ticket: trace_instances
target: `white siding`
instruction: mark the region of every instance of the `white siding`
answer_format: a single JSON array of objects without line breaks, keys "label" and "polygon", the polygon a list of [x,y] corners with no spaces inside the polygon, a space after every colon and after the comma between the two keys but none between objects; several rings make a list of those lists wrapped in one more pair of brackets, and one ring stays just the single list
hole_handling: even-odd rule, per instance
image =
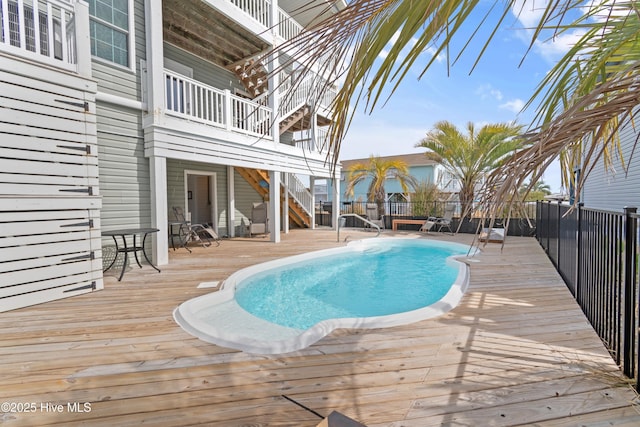
[{"label": "white siding", "polygon": [[4,311],[101,289],[103,285],[100,239],[100,209],[95,111],[95,83],[71,74],[36,66],[32,63],[13,59],[0,54],[0,311]]},{"label": "white siding", "polygon": [[[622,211],[624,207],[636,207],[640,209],[640,168],[638,148],[633,152],[633,146],[638,140],[639,131],[637,120],[635,130],[630,122],[625,123],[620,131],[620,138],[622,150],[622,159],[616,152],[612,169],[606,171],[602,160],[596,165],[587,178],[581,199],[586,207],[600,209]],[[640,114],[640,108],[635,112]]]}]

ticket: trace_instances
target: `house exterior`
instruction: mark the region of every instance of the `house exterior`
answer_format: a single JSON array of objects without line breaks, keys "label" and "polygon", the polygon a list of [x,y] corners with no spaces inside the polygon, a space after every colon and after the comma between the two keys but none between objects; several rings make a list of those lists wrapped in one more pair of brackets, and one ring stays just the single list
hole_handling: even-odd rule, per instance
[{"label": "house exterior", "polygon": [[340,3],[332,7],[307,7],[312,1],[282,0],[3,0],[0,4],[0,98],[0,156],[2,180],[0,186],[0,311],[102,289],[102,247],[112,243],[100,232],[122,228],[153,227],[159,229],[148,248],[158,266],[168,263],[168,224],[173,206],[182,207],[194,222],[209,223],[222,237],[243,234],[254,202],[269,200],[271,241],[277,242],[290,223],[313,227],[313,195],[295,177],[304,174],[311,180],[333,178],[321,144],[331,121],[331,92],[315,98],[311,80],[292,86],[295,70],[290,67],[269,78],[267,69],[285,61],[286,52],[264,64],[256,63],[258,57],[298,33],[313,22],[319,9],[328,15],[347,5]]},{"label": "house exterior", "polygon": [[[640,211],[640,169],[637,158],[638,148],[633,146],[638,142],[639,134],[637,122],[635,124],[630,120],[626,119],[621,125],[619,132],[620,152],[613,153],[612,163],[608,171],[604,164],[604,160],[600,159],[586,178],[580,199],[588,208],[623,211],[625,207],[637,207]],[[640,110],[636,108],[636,117]]]},{"label": "house exterior", "polygon": [[[436,162],[427,158],[423,153],[408,154],[389,156],[381,156],[380,158],[386,161],[402,161],[406,163],[409,170],[409,174],[419,182],[425,182],[437,184],[441,192],[451,194],[459,192],[459,182],[452,175]],[[346,190],[348,183],[349,172],[352,166],[359,163],[368,163],[369,158],[342,160],[341,162],[340,188],[339,192],[344,201],[367,201],[367,190],[372,180],[366,179],[356,185],[354,191],[354,195],[347,195]],[[410,195],[404,194],[400,184],[395,178],[389,177],[385,184],[385,189],[387,193],[387,200],[398,201],[398,202],[409,201]]]}]

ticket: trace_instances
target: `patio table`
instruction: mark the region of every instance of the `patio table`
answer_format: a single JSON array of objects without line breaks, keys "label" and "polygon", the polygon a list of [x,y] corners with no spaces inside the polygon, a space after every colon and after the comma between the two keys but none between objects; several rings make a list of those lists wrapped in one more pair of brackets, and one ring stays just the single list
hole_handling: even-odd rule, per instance
[{"label": "patio table", "polygon": [[[162,271],[150,261],[145,249],[145,242],[148,235],[160,231],[156,228],[130,228],[128,229],[121,229],[105,231],[101,233],[104,236],[111,236],[115,242],[116,252],[114,259],[111,263],[103,272],[105,272],[111,268],[115,263],[119,253],[124,253],[124,262],[118,281],[121,281],[127,266],[129,253],[133,252],[136,261],[140,268],[143,268],[137,254],[141,252],[146,260],[153,268],[159,272]],[[123,247],[118,246],[117,236],[121,236]],[[143,236],[141,244],[137,244],[136,241],[138,235]],[[132,237],[132,246],[127,246],[127,237]]]}]

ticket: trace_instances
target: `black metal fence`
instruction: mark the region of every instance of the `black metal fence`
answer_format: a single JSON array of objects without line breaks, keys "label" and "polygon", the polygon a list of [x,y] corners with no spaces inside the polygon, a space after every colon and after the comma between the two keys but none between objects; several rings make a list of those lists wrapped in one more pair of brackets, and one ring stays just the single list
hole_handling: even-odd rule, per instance
[{"label": "black metal fence", "polygon": [[[392,229],[393,219],[409,219],[426,220],[430,217],[442,217],[448,204],[455,205],[454,214],[451,225],[452,230],[461,232],[475,234],[478,230],[478,225],[482,212],[476,210],[470,218],[460,219],[460,202],[434,201],[423,203],[404,202],[385,202],[384,207],[384,215],[383,219],[386,229]],[[535,232],[535,222],[536,206],[535,202],[524,205],[523,209],[513,214],[508,224],[507,236],[533,236]],[[316,205],[316,224],[322,226],[332,226],[332,213],[334,206],[330,201]],[[354,213],[366,218],[366,202],[349,201],[341,203],[340,214],[349,214]],[[364,227],[363,222],[357,218],[347,216],[345,227]],[[400,230],[418,230],[421,225],[402,224],[398,226]],[[500,227],[506,224],[498,217],[495,227]]]},{"label": "black metal fence", "polygon": [[638,315],[639,299],[639,271],[638,266],[640,233],[638,226],[640,217],[634,208],[627,208],[624,213],[590,209],[582,206],[572,209],[567,205],[538,201],[536,217],[537,239],[555,266],[588,319],[628,378],[634,378],[636,390],[640,391],[640,357],[639,346],[640,336]]}]

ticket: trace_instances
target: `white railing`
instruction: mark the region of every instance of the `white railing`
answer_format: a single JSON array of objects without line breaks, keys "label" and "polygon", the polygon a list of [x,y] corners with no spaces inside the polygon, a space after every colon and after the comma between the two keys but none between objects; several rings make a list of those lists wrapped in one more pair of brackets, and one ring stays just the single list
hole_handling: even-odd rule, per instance
[{"label": "white railing", "polygon": [[59,0],[0,0],[0,48],[11,53],[40,61],[49,62],[56,66],[75,71],[77,61],[74,2]]},{"label": "white railing", "polygon": [[285,12],[281,8],[278,11],[278,35],[286,40],[292,39],[301,33],[304,28]]},{"label": "white railing", "polygon": [[312,196],[310,192],[300,180],[293,174],[289,174],[288,187],[289,193],[305,211],[309,215],[311,215],[312,209]]},{"label": "white railing", "polygon": [[271,126],[272,118],[271,109],[246,99],[230,94],[232,118],[231,127],[235,130],[248,134],[258,136],[271,136]]},{"label": "white railing", "polygon": [[282,120],[298,109],[303,105],[307,103],[311,103],[312,97],[310,92],[313,88],[313,78],[309,77],[292,88],[292,84],[289,76],[279,88],[281,103],[279,110],[279,115]]},{"label": "white railing", "polygon": [[314,140],[311,130],[300,131],[293,141],[295,146],[307,152],[323,154],[328,152],[328,127],[318,127],[316,130],[316,136]]},{"label": "white railing", "polygon": [[239,8],[267,28],[271,27],[271,19],[270,15],[271,7],[271,1],[267,0],[228,0],[234,5]]},{"label": "white railing", "polygon": [[271,0],[228,0],[233,4],[266,28],[277,27],[277,35],[286,40],[293,38],[302,32],[303,27],[282,9],[278,8],[278,13],[277,22],[273,22],[271,18]]},{"label": "white railing", "polygon": [[165,106],[167,114],[219,127],[237,131],[246,134],[270,138],[271,132],[272,113],[270,109],[260,104],[231,94],[229,90],[223,90],[212,87],[182,75],[166,70],[164,74],[165,86]]}]

